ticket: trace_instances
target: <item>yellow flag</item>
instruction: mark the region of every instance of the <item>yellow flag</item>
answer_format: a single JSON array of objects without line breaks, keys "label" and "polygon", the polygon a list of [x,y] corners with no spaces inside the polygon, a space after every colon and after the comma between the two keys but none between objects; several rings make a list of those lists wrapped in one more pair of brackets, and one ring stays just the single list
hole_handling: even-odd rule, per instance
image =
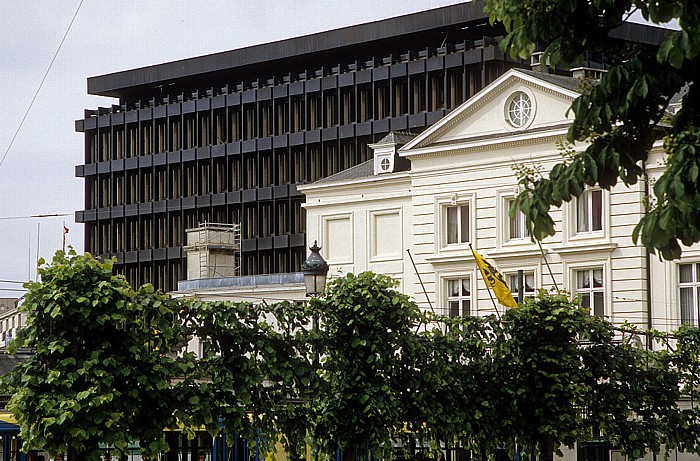
[{"label": "yellow flag", "polygon": [[496,297],[501,305],[512,308],[517,307],[517,303],[514,298],[503,277],[494,266],[489,263],[480,255],[472,249],[471,250],[475,259],[476,263],[480,270],[486,285],[493,290]]}]

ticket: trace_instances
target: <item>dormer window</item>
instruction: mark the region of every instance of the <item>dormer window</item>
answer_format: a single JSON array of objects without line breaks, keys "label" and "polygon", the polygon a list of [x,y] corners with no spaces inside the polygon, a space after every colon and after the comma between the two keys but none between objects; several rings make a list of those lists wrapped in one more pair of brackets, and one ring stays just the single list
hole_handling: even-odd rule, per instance
[{"label": "dormer window", "polygon": [[398,152],[398,148],[404,145],[416,136],[409,133],[396,132],[392,131],[378,142],[368,146],[373,150],[374,156],[373,163],[374,175],[386,173],[390,173],[407,170],[408,161],[399,157]]},{"label": "dormer window", "polygon": [[524,128],[528,123],[532,115],[533,107],[530,97],[526,93],[519,91],[509,97],[506,107],[506,114],[508,123],[515,128]]},{"label": "dormer window", "polygon": [[383,172],[387,172],[390,170],[391,164],[390,160],[388,158],[384,158],[380,160],[380,170]]}]

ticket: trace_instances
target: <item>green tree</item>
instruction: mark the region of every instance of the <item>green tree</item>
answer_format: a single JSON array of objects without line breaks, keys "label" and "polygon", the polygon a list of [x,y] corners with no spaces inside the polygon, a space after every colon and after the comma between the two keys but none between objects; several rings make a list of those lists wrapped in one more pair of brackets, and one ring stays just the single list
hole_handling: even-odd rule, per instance
[{"label": "green tree", "polygon": [[19,310],[27,314],[26,326],[12,344],[11,348],[28,347],[35,353],[3,380],[13,394],[8,406],[17,419],[26,449],[44,449],[53,453],[67,451],[70,458],[78,461],[97,457],[99,442],[124,451],[128,442],[139,440],[144,456],[150,457],[166,448],[163,429],[177,426],[174,413],[179,401],[177,389],[171,379],[184,375],[192,367],[187,354],[176,356],[169,352],[183,345],[181,310],[176,302],[146,286],[134,292],[122,276],[112,276],[112,261],[101,262],[88,254],[81,256],[71,250],[68,254],[58,251],[49,265],[42,264],[39,270],[41,281],[27,283],[28,292]]},{"label": "green tree", "polygon": [[313,301],[320,324],[321,358],[319,374],[323,383],[312,402],[313,420],[310,428],[315,450],[331,456],[338,447],[363,459],[372,456],[380,458],[391,453],[391,437],[402,430],[404,413],[402,400],[407,384],[401,380],[402,359],[403,351],[410,349],[415,336],[413,331],[420,317],[418,307],[403,294],[394,289],[397,282],[386,276],[365,272],[358,275],[349,274],[331,281],[324,296]]},{"label": "green tree", "polygon": [[550,459],[554,451],[562,444],[573,447],[576,440],[585,440],[589,425],[582,412],[590,396],[590,384],[593,378],[591,371],[582,365],[579,337],[586,334],[599,319],[590,315],[587,309],[580,308],[563,295],[542,295],[532,299],[527,299],[522,306],[507,311],[503,317],[504,340],[495,343],[498,381],[506,400],[512,400],[513,411],[504,418],[514,437],[520,444],[529,447],[538,446],[542,459]]},{"label": "green tree", "polygon": [[700,328],[684,326],[673,334],[674,344],[670,352],[670,364],[678,373],[676,384],[678,391],[690,404],[683,407],[678,415],[671,415],[665,418],[670,429],[665,435],[664,444],[688,452],[700,453],[700,406],[698,406],[698,391],[700,380]]},{"label": "green tree", "polygon": [[429,315],[427,327],[417,332],[414,340],[408,343],[411,347],[402,354],[405,363],[400,370],[400,380],[403,384],[401,399],[407,431],[403,433],[404,445],[413,448],[417,441],[420,446],[455,448],[460,447],[482,457],[495,454],[496,448],[502,445],[504,440],[513,440],[507,416],[513,413],[512,400],[502,392],[501,377],[497,371],[493,345],[504,340],[502,327],[495,316],[483,317],[468,316],[451,318]]},{"label": "green tree", "polygon": [[586,416],[613,445],[623,450],[629,457],[637,459],[650,452],[658,453],[663,449],[667,450],[691,448],[678,442],[687,438],[688,433],[683,429],[682,418],[683,411],[679,406],[681,395],[679,367],[673,363],[673,356],[665,347],[652,350],[640,347],[641,341],[631,340],[642,333],[630,326],[623,327],[621,331],[616,329],[608,322],[598,322],[595,329],[587,333],[587,340],[582,350],[582,363],[594,378],[590,384],[591,389],[586,409]]},{"label": "green tree", "polygon": [[[554,234],[554,225],[549,213],[550,208],[580,195],[586,186],[599,186],[607,190],[619,181],[631,186],[645,175],[645,162],[654,143],[662,139],[667,161],[665,171],[653,186],[654,200],[650,200],[648,212],[637,225],[633,237],[653,252],[657,251],[666,259],[680,258],[681,244],[688,245],[700,241],[700,113],[700,88],[696,83],[700,76],[700,4],[694,0],[548,0],[544,1],[484,0],[492,22],[500,21],[508,33],[500,45],[514,56],[526,58],[539,46],[544,47],[544,59],[553,66],[568,67],[580,62],[585,51],[610,54],[614,63],[599,83],[577,98],[570,107],[576,117],[568,132],[568,141],[586,141],[587,147],[553,168],[547,178],[538,174],[522,176],[520,184],[525,187],[515,204],[525,215],[531,235],[539,240]],[[635,10],[652,23],[660,24],[677,19],[678,30],[668,31],[659,47],[640,45],[625,45],[610,38],[610,32],[624,22]],[[678,92],[683,93],[680,110],[671,117],[667,116],[669,103]]]},{"label": "green tree", "polygon": [[698,371],[697,336],[686,335],[685,347],[674,354],[663,348],[655,350],[643,349],[630,339],[641,333],[631,327],[620,328],[580,307],[565,296],[540,293],[538,297],[526,300],[522,306],[507,311],[502,322],[504,340],[494,342],[497,382],[503,393],[501,397],[514,408],[502,421],[520,445],[539,447],[540,459],[550,459],[562,444],[572,448],[575,442],[588,441],[596,431],[603,435],[614,445],[632,458],[640,458],[650,452],[677,449],[693,451],[697,448],[697,425],[689,426],[687,422],[697,415],[697,410],[687,411],[680,408],[681,392],[680,383]]},{"label": "green tree", "polygon": [[191,302],[190,307],[193,313],[188,329],[203,342],[203,352],[187,388],[182,387],[181,399],[188,403],[178,413],[180,420],[190,427],[206,426],[212,436],[223,430],[232,440],[234,434],[246,438],[251,448],[266,453],[274,451],[276,442],[282,437],[291,453],[297,451],[305,436],[307,418],[301,416],[313,391],[316,376],[309,353],[307,327],[311,317],[307,306],[286,302],[270,305],[264,304],[221,302]]}]

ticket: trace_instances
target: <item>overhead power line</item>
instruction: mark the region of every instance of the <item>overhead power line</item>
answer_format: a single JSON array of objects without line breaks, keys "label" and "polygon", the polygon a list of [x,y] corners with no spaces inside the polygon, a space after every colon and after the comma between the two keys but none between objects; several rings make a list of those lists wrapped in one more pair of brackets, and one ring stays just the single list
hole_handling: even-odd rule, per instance
[{"label": "overhead power line", "polygon": [[54,214],[41,214],[25,216],[2,217],[0,217],[0,220],[6,220],[29,219],[40,218],[59,217],[72,216],[72,213],[58,213]]},{"label": "overhead power line", "polygon": [[81,0],[56,51],[39,85],[21,121],[0,161],[0,166],[2,166],[22,127],[44,83],[58,55],[75,20],[84,0]]}]

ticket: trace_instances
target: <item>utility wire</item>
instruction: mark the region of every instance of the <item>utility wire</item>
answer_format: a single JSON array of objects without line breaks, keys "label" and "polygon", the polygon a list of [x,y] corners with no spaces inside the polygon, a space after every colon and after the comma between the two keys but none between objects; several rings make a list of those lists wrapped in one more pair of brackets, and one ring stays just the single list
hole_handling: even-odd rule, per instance
[{"label": "utility wire", "polygon": [[70,213],[57,213],[55,214],[41,214],[26,216],[1,217],[0,216],[0,220],[8,220],[29,219],[38,218],[59,217],[72,216],[72,214]]},{"label": "utility wire", "polygon": [[60,51],[83,3],[84,0],[81,0],[69,25],[42,79],[20,123],[11,140],[9,145],[3,155],[2,159],[0,159],[0,166],[2,166],[22,127],[49,73]]}]

